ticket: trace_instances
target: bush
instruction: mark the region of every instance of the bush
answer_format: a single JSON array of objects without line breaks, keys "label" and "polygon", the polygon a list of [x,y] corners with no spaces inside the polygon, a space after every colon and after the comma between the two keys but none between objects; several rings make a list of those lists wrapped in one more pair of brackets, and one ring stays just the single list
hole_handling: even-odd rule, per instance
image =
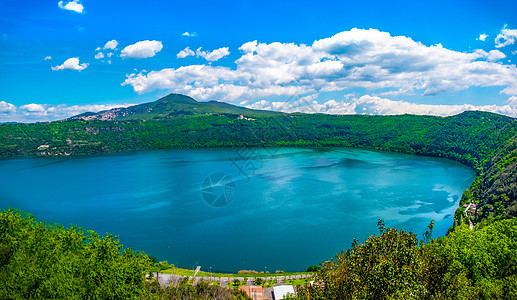
[{"label": "bush", "polygon": [[340,253],[332,260],[324,263],[320,271],[315,274],[315,285],[299,288],[298,299],[385,299],[390,298],[433,299],[517,299],[517,219],[493,221],[485,226],[478,226],[473,232],[465,225],[459,226],[447,236],[432,240],[426,244],[418,241],[415,234],[393,229],[384,229],[383,223],[379,222],[381,235],[372,236],[360,245],[355,242],[350,249]]},{"label": "bush", "polygon": [[59,225],[38,222],[31,216],[11,209],[0,213],[0,283],[0,298],[14,298],[27,299],[31,298],[126,299],[138,299],[144,290],[144,278],[150,267],[150,260],[145,254],[128,249],[124,249],[115,236],[109,234],[102,238],[96,233],[76,227],[66,229]]}]

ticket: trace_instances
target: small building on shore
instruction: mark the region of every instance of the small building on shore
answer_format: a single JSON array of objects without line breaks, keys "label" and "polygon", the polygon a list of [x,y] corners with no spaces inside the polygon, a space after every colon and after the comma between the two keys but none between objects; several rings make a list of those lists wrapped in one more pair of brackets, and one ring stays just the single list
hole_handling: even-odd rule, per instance
[{"label": "small building on shore", "polygon": [[246,285],[248,286],[241,286],[240,289],[241,290],[245,292],[250,297],[255,300],[263,300],[264,298],[264,294],[262,286],[250,285]]},{"label": "small building on shore", "polygon": [[292,294],[294,297],[295,293],[294,287],[293,285],[285,284],[279,284],[281,285],[277,285],[273,286],[273,294],[274,300],[280,300],[285,298],[288,294]]}]

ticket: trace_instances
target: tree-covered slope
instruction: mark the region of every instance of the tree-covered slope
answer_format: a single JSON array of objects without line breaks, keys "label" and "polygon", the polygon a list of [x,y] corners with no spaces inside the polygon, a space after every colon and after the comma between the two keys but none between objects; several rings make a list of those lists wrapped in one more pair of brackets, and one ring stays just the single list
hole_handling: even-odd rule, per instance
[{"label": "tree-covered slope", "polygon": [[458,226],[448,236],[429,241],[429,235],[424,235],[424,240],[419,240],[415,234],[394,229],[386,229],[380,222],[380,235],[370,237],[361,244],[354,243],[351,248],[338,254],[330,261],[325,262],[315,277],[315,284],[299,289],[298,299],[517,299],[517,218],[477,225],[473,231],[465,225]]},{"label": "tree-covered slope", "polygon": [[82,299],[136,299],[144,293],[144,278],[150,267],[150,259],[142,253],[122,248],[115,236],[109,235],[101,238],[97,233],[76,227],[66,229],[59,225],[47,224],[36,221],[32,216],[24,216],[19,212],[8,210],[0,213],[0,298],[5,299],[53,298]]},{"label": "tree-covered slope", "polygon": [[174,288],[162,289],[152,276],[153,264],[151,259],[144,253],[123,247],[114,235],[108,234],[101,238],[96,232],[84,230],[78,227],[65,228],[61,225],[38,222],[33,216],[10,209],[0,212],[0,299],[174,299],[215,299],[226,300],[249,299],[243,292],[209,285],[205,282],[194,287],[185,280]]},{"label": "tree-covered slope", "polygon": [[[475,222],[479,222],[485,219],[493,217],[498,218],[510,218],[517,217],[517,134],[509,139],[485,162],[483,171],[476,179],[469,190],[465,192],[462,198],[461,204],[478,203],[478,208],[476,212],[469,217]],[[461,208],[456,212],[457,220],[465,219],[465,210]]]}]

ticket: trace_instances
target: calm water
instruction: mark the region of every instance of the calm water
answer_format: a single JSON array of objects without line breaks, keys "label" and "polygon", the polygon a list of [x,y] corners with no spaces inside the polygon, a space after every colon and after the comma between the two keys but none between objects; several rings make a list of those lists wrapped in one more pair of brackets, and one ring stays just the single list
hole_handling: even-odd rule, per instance
[{"label": "calm water", "polygon": [[25,159],[0,161],[0,209],[11,207],[32,213],[40,220],[76,225],[103,233],[108,232],[118,235],[124,246],[142,249],[148,254],[182,267],[201,265],[203,270],[232,271],[251,269],[259,271],[300,270],[328,259],[344,248],[348,248],[355,237],[361,240],[377,232],[377,220],[382,217],[388,226],[414,231],[421,237],[431,219],[436,219],[434,236],[443,235],[452,223],[452,216],[462,193],[473,182],[474,174],[469,168],[452,161],[425,157],[350,149],[284,149],[171,150],[128,153],[98,157]]}]

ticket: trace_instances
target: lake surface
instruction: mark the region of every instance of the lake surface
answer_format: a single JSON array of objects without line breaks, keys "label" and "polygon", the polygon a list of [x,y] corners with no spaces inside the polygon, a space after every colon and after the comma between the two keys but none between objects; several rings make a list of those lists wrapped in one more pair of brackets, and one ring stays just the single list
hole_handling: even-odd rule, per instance
[{"label": "lake surface", "polygon": [[350,149],[304,149],[292,148],[270,149],[243,148],[239,149],[168,150],[124,153],[94,157],[17,159],[0,161],[0,208],[13,207],[33,214],[40,220],[67,225],[73,224],[102,233],[108,232],[118,235],[123,245],[144,251],[150,255],[181,267],[191,268],[201,264],[202,270],[223,271],[236,271],[244,269],[273,272],[277,270],[298,271],[331,258],[339,251],[349,247],[355,237],[362,241],[370,235],[378,233],[377,220],[383,218],[388,226],[413,231],[421,237],[432,218],[436,221],[433,236],[444,235],[453,222],[452,218],[462,193],[472,182],[475,175],[472,170],[458,163],[444,159]]}]

